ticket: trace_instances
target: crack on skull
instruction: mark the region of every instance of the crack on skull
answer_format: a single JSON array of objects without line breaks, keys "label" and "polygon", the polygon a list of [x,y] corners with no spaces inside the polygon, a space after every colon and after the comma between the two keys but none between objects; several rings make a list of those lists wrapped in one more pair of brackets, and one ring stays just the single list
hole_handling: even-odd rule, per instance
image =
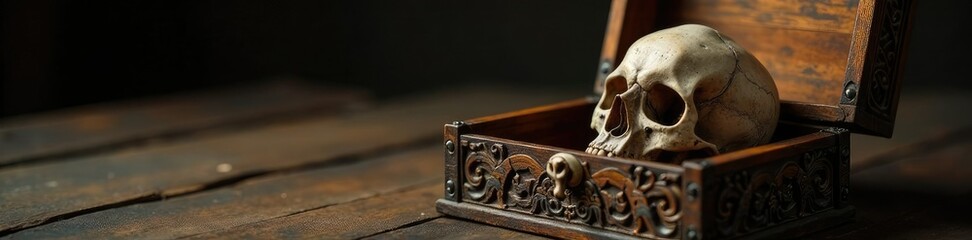
[{"label": "crack on skull", "polygon": [[733,114],[744,118],[753,123],[760,133],[760,139],[764,138],[766,134],[765,127],[760,124],[754,124],[759,122],[754,118],[756,117],[741,112],[737,109],[731,108],[721,101],[721,96],[725,94],[729,87],[735,82],[735,78],[738,73],[742,73],[742,76],[752,85],[758,88],[768,95],[772,96],[772,92],[758,84],[754,82],[747,72],[742,70],[740,64],[740,60],[737,52],[733,46],[717,31],[714,31],[719,38],[731,52],[733,55],[735,63],[733,70],[730,75],[728,82],[720,92],[714,97],[697,104],[699,108],[713,104],[723,105],[723,109],[730,110]]},{"label": "crack on skull", "polygon": [[[751,77],[749,77],[748,73],[744,71],[741,71],[744,77],[746,78],[747,82],[748,82],[757,88],[761,90],[768,95],[772,96],[773,95],[771,91],[767,89],[753,81]],[[737,64],[737,68],[739,67]]]},{"label": "crack on skull", "polygon": [[[758,88],[769,95],[772,95],[771,91],[756,83],[751,78],[746,71],[741,70],[740,62],[739,57],[737,52],[727,40],[716,30],[716,34],[731,51],[735,59],[735,64],[733,72],[730,76],[734,79],[736,73],[741,72],[748,82],[754,86]],[[727,84],[727,87],[732,83],[730,79],[730,84]]]},{"label": "crack on skull", "polygon": [[[690,61],[679,65],[684,59],[673,50],[641,51],[652,48],[638,45],[628,54],[636,57],[624,63],[612,75],[624,80],[630,92],[626,95],[627,102],[617,100],[617,94],[602,95],[602,110],[618,111],[617,113],[603,112],[601,116],[594,116],[592,127],[599,132],[599,136],[589,144],[587,153],[611,157],[624,157],[663,162],[679,162],[686,159],[708,156],[760,144],[749,142],[755,140],[762,142],[771,135],[766,129],[773,129],[768,125],[762,124],[760,120],[771,120],[766,116],[779,108],[762,110],[751,107],[766,106],[762,101],[768,96],[776,96],[776,87],[759,85],[768,77],[765,68],[741,47],[726,36],[711,28],[686,29],[694,34],[688,41],[699,40],[710,49],[695,55],[685,55]],[[660,121],[658,116],[671,111],[665,107],[670,105],[667,97],[658,97],[666,94],[652,93],[652,83],[664,85],[679,95],[684,107],[680,113],[692,115],[687,127],[675,124],[682,121]],[[650,41],[680,41],[679,37],[672,40],[663,37],[680,36],[678,32],[659,32],[656,39],[639,40],[639,44],[655,44]],[[676,64],[652,67],[655,60]],[[638,85],[642,95],[636,95],[632,85]],[[706,138],[691,130],[705,131]],[[663,81],[672,78],[676,87]],[[739,81],[749,82],[750,86],[734,83]],[[717,61],[711,67],[703,61]],[[669,53],[676,54],[677,59],[670,59]],[[658,125],[675,127],[655,129]],[[651,75],[641,76],[640,72],[650,72]],[[716,48],[720,40],[724,49]],[[754,91],[761,91],[767,95],[759,95]],[[728,61],[729,53],[733,58],[733,62]],[[666,77],[661,81],[656,77]],[[760,90],[749,89],[754,86]]]},{"label": "crack on skull", "polygon": [[767,126],[760,124],[758,120],[755,116],[741,112],[740,109],[730,107],[724,102],[719,101],[715,104],[721,105],[723,109],[728,110],[727,114],[728,113],[735,115],[739,117],[744,118],[751,122],[755,128],[757,128],[760,134],[759,139],[763,139],[766,135],[767,132],[765,131]]},{"label": "crack on skull", "polygon": [[731,52],[734,58],[734,66],[733,70],[728,77],[728,81],[725,85],[716,96],[696,104],[699,106],[706,106],[718,99],[727,92],[734,82],[737,73],[741,72],[740,66],[740,62],[739,57],[736,51],[723,37],[717,30],[715,33],[719,38]]},{"label": "crack on skull", "polygon": [[[745,77],[749,83],[758,88],[768,95],[773,96],[772,92],[769,90],[754,82],[749,76],[747,72],[743,71],[743,77]],[[767,134],[766,128],[767,126],[760,124],[755,124],[760,133],[759,139],[764,139],[766,136],[766,132]],[[756,119],[752,119],[754,118],[753,116],[749,116],[750,120],[754,122],[752,123],[757,123]]]}]

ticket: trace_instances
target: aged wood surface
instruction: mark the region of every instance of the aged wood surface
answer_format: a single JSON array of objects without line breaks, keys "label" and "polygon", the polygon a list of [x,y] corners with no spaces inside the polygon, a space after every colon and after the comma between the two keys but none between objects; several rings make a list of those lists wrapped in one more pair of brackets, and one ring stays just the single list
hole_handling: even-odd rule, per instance
[{"label": "aged wood surface", "polygon": [[527,233],[519,232],[457,219],[447,218],[440,218],[412,227],[401,229],[378,235],[368,239],[485,239],[548,239],[548,238]]},{"label": "aged wood surface", "polygon": [[756,57],[766,68],[771,74],[778,88],[781,100],[832,105],[838,105],[847,64],[847,56],[850,46],[850,35],[841,33],[815,32],[798,30],[754,27],[743,27],[736,25],[709,25],[731,38]]},{"label": "aged wood surface", "polygon": [[687,1],[674,1],[666,2],[660,7],[677,10],[667,12],[684,21],[705,22],[719,22],[728,25],[734,25],[751,27],[755,26],[785,29],[794,29],[818,32],[850,33],[853,29],[859,1],[855,0],[815,1],[804,1],[786,0],[782,1],[770,0],[691,0]]},{"label": "aged wood surface", "polygon": [[[952,89],[934,89],[912,90],[903,91],[897,116],[894,137],[889,139],[864,135],[852,135],[852,169],[862,169],[899,159],[898,155],[906,153],[920,155],[928,149],[945,146],[954,141],[953,138],[967,136],[961,129],[972,127],[972,111],[962,111],[962,103],[972,103],[972,95],[967,91]],[[923,146],[914,144],[922,141]]]},{"label": "aged wood surface", "polygon": [[379,234],[443,216],[435,210],[434,201],[442,197],[442,187],[439,181],[432,184],[425,184],[417,188],[400,192],[379,195],[375,197],[310,211],[298,214],[264,221],[191,237],[197,239],[225,238],[236,239],[262,239],[325,238],[348,239],[360,238]]},{"label": "aged wood surface", "polygon": [[[967,239],[972,233],[972,221],[969,217],[972,213],[972,162],[972,136],[967,128],[961,137],[956,137],[944,143],[935,138],[929,140],[936,142],[938,146],[924,149],[914,154],[904,154],[884,157],[895,159],[887,160],[881,165],[870,165],[852,176],[852,189],[850,203],[858,209],[857,215],[852,223],[841,226],[809,236],[815,239]],[[913,148],[925,146],[924,142],[915,143]]]},{"label": "aged wood surface", "polygon": [[[847,60],[858,7],[858,1],[802,1],[765,1],[755,0],[733,1],[674,1],[632,0],[628,1],[614,1],[602,51],[602,61],[619,62],[630,43],[652,31],[660,28],[687,23],[703,24],[715,28],[741,45],[758,58],[776,80],[782,100],[835,105],[839,103],[847,65]],[[665,9],[655,13],[653,8]],[[633,15],[637,19],[628,19]],[[599,87],[595,92],[600,93]]]},{"label": "aged wood surface", "polygon": [[509,89],[469,88],[415,98],[402,98],[374,110],[331,118],[312,118],[293,123],[250,129],[220,136],[204,136],[200,138],[73,158],[51,163],[0,169],[0,208],[5,210],[0,216],[0,233],[9,233],[61,219],[131,204],[158,200],[224,186],[245,179],[280,171],[298,169],[303,167],[352,161],[356,157],[397,148],[406,148],[414,144],[438,139],[442,123],[551,102],[566,98],[550,94],[516,91]]},{"label": "aged wood surface", "polygon": [[774,1],[754,0],[692,0],[688,1],[614,0],[609,18],[595,85],[595,94],[602,94],[604,77],[614,70],[616,63],[634,40],[650,32],[683,24],[702,24],[715,28],[748,50],[763,63],[776,81],[781,99],[786,101],[782,110],[788,120],[815,123],[835,122],[854,132],[888,137],[892,134],[913,11],[915,1],[905,0]]},{"label": "aged wood surface", "polygon": [[329,89],[294,81],[281,81],[214,91],[206,91],[167,97],[160,97],[130,102],[92,105],[53,112],[17,117],[0,121],[0,167],[7,165],[100,149],[114,149],[123,144],[131,145],[147,141],[158,141],[214,128],[226,128],[275,119],[287,114],[294,115],[332,112],[362,105],[368,100],[363,92],[344,89]]},{"label": "aged wood surface", "polygon": [[[440,215],[434,209],[434,201],[443,196],[441,123],[491,114],[571,97],[545,96],[503,90],[471,89],[419,98],[393,100],[377,108],[336,116],[311,116],[266,126],[252,126],[216,135],[200,134],[161,143],[87,154],[34,164],[11,166],[0,170],[0,220],[6,230],[0,237],[13,239],[62,238],[332,238],[343,239],[366,238],[433,238],[530,239],[543,237]],[[808,236],[817,239],[923,238],[960,239],[972,234],[972,224],[966,216],[972,213],[972,182],[968,156],[972,155],[972,114],[953,111],[955,102],[968,102],[970,95],[960,91],[906,92],[901,105],[895,139],[854,136],[850,201],[857,209],[855,221]],[[231,165],[227,172],[220,173],[220,163]]]},{"label": "aged wood surface", "polygon": [[[256,226],[263,225],[265,230],[267,223],[247,225],[265,220],[271,221],[270,227],[277,228],[272,222],[293,219],[285,216],[303,212],[307,213],[296,215],[305,220],[319,212],[330,213],[330,216],[314,217],[308,220],[337,219],[341,221],[322,221],[333,226],[327,229],[343,228],[345,233],[363,226],[369,221],[375,227],[384,227],[391,224],[396,220],[402,225],[423,216],[418,212],[426,212],[428,217],[437,216],[432,205],[436,197],[441,196],[441,147],[437,144],[376,159],[364,158],[353,164],[283,175],[271,176],[225,188],[161,201],[121,207],[76,217],[13,234],[12,238],[73,238],[94,239],[117,238],[175,238],[203,233],[224,230],[211,237],[248,232],[257,238],[268,237],[274,234],[302,233],[281,228],[270,231],[254,231]],[[312,229],[320,233],[338,234],[326,229],[295,224],[290,227]],[[436,187],[422,187],[423,191],[403,193],[397,192],[407,188],[432,185]],[[334,209],[328,207],[375,196],[379,197],[339,206]],[[403,206],[389,211],[386,207],[399,205]],[[361,214],[358,218],[351,218],[350,213]],[[346,238],[359,237],[350,232]],[[321,208],[325,211],[308,211]],[[399,215],[399,219],[389,219]],[[366,204],[356,209],[359,204]]]},{"label": "aged wood surface", "polygon": [[611,4],[611,8],[600,55],[601,60],[597,69],[597,73],[594,86],[594,93],[599,96],[604,90],[604,82],[608,74],[612,72],[623,59],[625,53],[632,43],[643,36],[648,34],[656,27],[654,17],[657,10],[657,0],[613,0]]},{"label": "aged wood surface", "polygon": [[[443,197],[443,150],[441,139],[442,123],[575,98],[546,91],[449,87],[448,92],[393,99],[371,110],[356,104],[367,98],[359,92],[285,85],[200,93],[123,103],[113,103],[0,120],[0,238],[267,238],[415,238],[532,239],[540,236],[444,216],[434,210],[434,200]],[[815,239],[963,239],[972,234],[972,165],[972,115],[956,105],[972,101],[968,91],[936,89],[932,92],[904,92],[900,106],[896,99],[910,15],[906,8],[916,1],[883,0],[791,1],[736,0],[691,1],[614,0],[606,34],[598,79],[611,71],[629,43],[658,27],[690,22],[710,25],[729,35],[759,58],[778,81],[785,114],[790,118],[825,122],[846,121],[886,135],[894,125],[895,139],[886,139],[858,135],[852,136],[850,204],[858,210],[853,222],[809,235]],[[565,121],[556,116],[507,116],[484,131],[515,136],[523,131],[551,131],[567,126],[583,126],[586,119]],[[556,133],[524,140],[569,146],[584,134]],[[860,96],[850,100],[842,90],[850,84],[859,84]],[[585,110],[580,100],[562,116]],[[495,224],[504,219],[487,219]]]},{"label": "aged wood surface", "polygon": [[772,75],[777,84],[781,99],[791,101],[835,105],[839,102],[847,64],[847,59],[858,8],[858,1],[773,1],[751,0],[736,1],[720,0],[718,1],[665,1],[659,7],[670,10],[659,13],[667,24],[697,23],[710,26],[731,38],[758,58]]},{"label": "aged wood surface", "polygon": [[844,94],[841,98],[841,107],[852,111],[849,118],[853,124],[861,127],[862,133],[890,137],[894,129],[907,53],[909,39],[916,1],[910,0],[892,0],[878,1],[861,1],[858,19],[868,19],[873,21],[859,21],[855,25],[855,34],[851,44],[851,51],[848,57],[848,62],[845,86],[845,92],[856,89],[857,94]]},{"label": "aged wood surface", "polygon": [[699,1],[613,0],[601,56],[602,62],[607,62],[607,70],[599,69],[595,93],[602,92],[603,79],[621,60],[629,45],[639,38],[657,29],[685,23],[694,23],[708,25],[731,37],[760,60],[777,80],[781,98],[785,100],[836,105],[839,101],[846,70],[848,53],[850,49],[851,34],[854,30],[859,1],[850,0],[832,1],[788,1],[740,0]]}]

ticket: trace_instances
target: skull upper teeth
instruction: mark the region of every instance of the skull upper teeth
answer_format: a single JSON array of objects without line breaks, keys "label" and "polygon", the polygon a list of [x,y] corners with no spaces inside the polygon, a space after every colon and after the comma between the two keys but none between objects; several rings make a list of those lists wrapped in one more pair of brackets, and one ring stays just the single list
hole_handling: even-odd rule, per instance
[{"label": "skull upper teeth", "polygon": [[617,150],[612,150],[611,148],[607,147],[594,146],[592,145],[585,150],[585,152],[596,155],[603,156],[613,157],[618,156],[629,156],[629,155],[621,151]]}]

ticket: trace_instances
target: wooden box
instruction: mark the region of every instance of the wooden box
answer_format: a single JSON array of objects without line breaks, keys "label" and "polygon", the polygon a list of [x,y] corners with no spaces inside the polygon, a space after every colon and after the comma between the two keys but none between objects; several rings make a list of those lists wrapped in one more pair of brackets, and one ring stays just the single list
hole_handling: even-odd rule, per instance
[{"label": "wooden box", "polygon": [[[782,101],[781,120],[772,143],[704,158],[687,160],[679,165],[594,155],[583,152],[596,133],[589,128],[589,120],[598,99],[591,97],[445,125],[445,196],[436,203],[438,211],[453,216],[544,235],[567,238],[638,237],[665,239],[703,239],[780,236],[791,237],[841,223],[853,216],[854,210],[848,203],[850,132],[890,137],[892,133],[913,1],[899,0],[777,1],[699,1],[613,0],[594,94],[599,96],[603,80],[633,41],[656,30],[691,22],[708,25],[735,39],[765,65],[776,81]],[[551,194],[552,180],[545,172],[546,162],[555,154],[568,154],[587,165],[583,183],[569,189],[567,197],[560,200]]]}]

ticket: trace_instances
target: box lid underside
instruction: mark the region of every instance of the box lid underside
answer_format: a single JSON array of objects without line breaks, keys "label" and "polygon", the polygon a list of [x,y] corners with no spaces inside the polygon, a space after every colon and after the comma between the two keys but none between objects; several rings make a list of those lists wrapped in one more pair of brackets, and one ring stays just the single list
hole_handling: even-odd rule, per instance
[{"label": "box lid underside", "polygon": [[784,120],[849,128],[852,132],[888,137],[892,135],[894,123],[911,17],[912,1],[894,0],[845,0],[826,2],[812,1],[793,3],[789,1],[723,0],[658,1],[654,0],[613,0],[595,86],[595,94],[602,94],[604,77],[621,61],[629,45],[639,38],[656,30],[688,23],[708,25],[729,36],[759,59],[775,79],[782,102],[781,115]]}]

